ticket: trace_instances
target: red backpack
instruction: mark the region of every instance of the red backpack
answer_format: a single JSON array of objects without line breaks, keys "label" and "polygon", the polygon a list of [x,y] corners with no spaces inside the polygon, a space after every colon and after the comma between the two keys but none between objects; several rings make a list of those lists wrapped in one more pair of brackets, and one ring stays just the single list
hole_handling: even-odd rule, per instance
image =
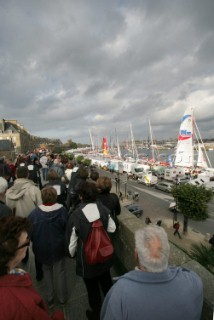
[{"label": "red backpack", "polygon": [[103,263],[111,258],[112,258],[114,250],[113,247],[111,240],[103,226],[103,225],[100,219],[98,219],[92,223],[92,227],[90,232],[89,233],[87,240],[84,246],[86,262],[90,265],[94,265],[99,263]]}]

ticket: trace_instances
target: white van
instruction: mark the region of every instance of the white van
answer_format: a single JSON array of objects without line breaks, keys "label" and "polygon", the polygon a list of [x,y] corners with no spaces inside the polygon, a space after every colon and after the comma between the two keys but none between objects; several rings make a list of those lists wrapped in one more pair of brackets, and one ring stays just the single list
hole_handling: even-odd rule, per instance
[{"label": "white van", "polygon": [[183,177],[185,176],[185,172],[184,168],[166,168],[164,174],[164,179],[170,181],[174,181],[172,180],[176,178],[176,176]]},{"label": "white van", "polygon": [[154,176],[152,172],[153,171],[147,171],[143,173],[142,176],[143,177],[138,178],[138,183],[140,183],[144,184],[148,186],[151,186],[157,184],[158,180],[157,176]]},{"label": "white van", "polygon": [[138,164],[133,164],[131,171],[131,176],[132,174],[133,179],[137,179],[141,177],[142,177],[142,176],[145,172],[147,170],[150,168],[148,165]]}]

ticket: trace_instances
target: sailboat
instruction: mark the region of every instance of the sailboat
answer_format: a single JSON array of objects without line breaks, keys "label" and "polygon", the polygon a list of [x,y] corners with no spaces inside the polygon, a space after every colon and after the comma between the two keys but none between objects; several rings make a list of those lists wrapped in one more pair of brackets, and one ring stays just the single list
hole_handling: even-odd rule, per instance
[{"label": "sailboat", "polygon": [[153,132],[150,120],[149,118],[149,127],[150,137],[150,141],[148,144],[151,151],[151,158],[147,161],[150,165],[152,169],[157,171],[161,170],[161,171],[165,168],[170,166],[170,164],[169,162],[164,160],[160,160],[160,156],[159,151],[154,139]]},{"label": "sailboat", "polygon": [[178,137],[178,141],[177,145],[175,158],[174,162],[174,166],[190,168],[192,168],[194,164],[194,159],[193,138],[193,118],[192,109],[188,108],[185,112],[182,118]]},{"label": "sailboat", "polygon": [[[190,170],[201,169],[208,169],[211,164],[205,149],[199,129],[193,116],[193,111],[191,108],[187,108],[182,118],[179,132],[178,136],[178,140],[175,157],[174,162],[174,167],[182,167]],[[195,138],[197,141],[197,154],[198,152],[196,164],[194,158],[194,142]]]}]

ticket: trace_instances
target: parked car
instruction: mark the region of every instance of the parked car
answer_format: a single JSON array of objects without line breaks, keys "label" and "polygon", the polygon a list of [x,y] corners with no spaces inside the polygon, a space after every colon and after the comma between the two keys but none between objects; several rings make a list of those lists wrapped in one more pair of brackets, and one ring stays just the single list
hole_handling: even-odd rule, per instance
[{"label": "parked car", "polygon": [[140,205],[132,204],[128,204],[130,205],[126,205],[125,208],[127,208],[129,211],[130,212],[136,216],[136,217],[140,218],[143,214],[143,210],[141,206]]},{"label": "parked car", "polygon": [[175,184],[171,183],[162,181],[160,183],[159,181],[156,185],[155,183],[155,188],[166,192],[171,192],[172,188],[174,185]]},{"label": "parked car", "polygon": [[213,194],[214,192],[214,181],[210,181],[210,182],[205,183],[205,185],[204,185],[206,189],[212,190]]},{"label": "parked car", "polygon": [[171,202],[169,206],[169,210],[173,212],[180,212],[180,210],[178,209],[175,201],[174,201],[172,202]]},{"label": "parked car", "polygon": [[178,177],[178,179],[176,179],[176,178],[172,180],[173,182],[173,183],[177,184],[175,183],[180,184],[184,184],[190,181],[190,178],[186,176],[184,177]]}]

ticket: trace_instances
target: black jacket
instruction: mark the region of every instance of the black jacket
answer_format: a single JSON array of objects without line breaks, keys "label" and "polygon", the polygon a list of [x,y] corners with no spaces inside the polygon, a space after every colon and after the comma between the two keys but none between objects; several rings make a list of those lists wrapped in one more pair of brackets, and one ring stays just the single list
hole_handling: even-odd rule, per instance
[{"label": "black jacket", "polygon": [[97,199],[102,202],[102,204],[106,206],[111,212],[111,216],[114,220],[114,221],[116,220],[116,216],[120,214],[121,212],[121,208],[118,196],[116,194],[107,192],[103,192],[103,193],[98,194]]},{"label": "black jacket", "polygon": [[[67,247],[69,246],[70,240],[71,235],[73,227],[75,227],[77,236],[78,236],[76,256],[76,274],[85,278],[93,278],[102,274],[109,270],[113,263],[113,259],[108,260],[104,263],[93,265],[89,265],[86,263],[84,249],[84,244],[87,240],[89,233],[91,229],[91,223],[87,219],[84,214],[82,210],[88,203],[82,203],[70,216],[67,228],[66,235],[66,239]],[[110,211],[104,206],[100,202],[96,202],[100,215],[100,219],[102,222],[105,230],[107,230]]]}]

